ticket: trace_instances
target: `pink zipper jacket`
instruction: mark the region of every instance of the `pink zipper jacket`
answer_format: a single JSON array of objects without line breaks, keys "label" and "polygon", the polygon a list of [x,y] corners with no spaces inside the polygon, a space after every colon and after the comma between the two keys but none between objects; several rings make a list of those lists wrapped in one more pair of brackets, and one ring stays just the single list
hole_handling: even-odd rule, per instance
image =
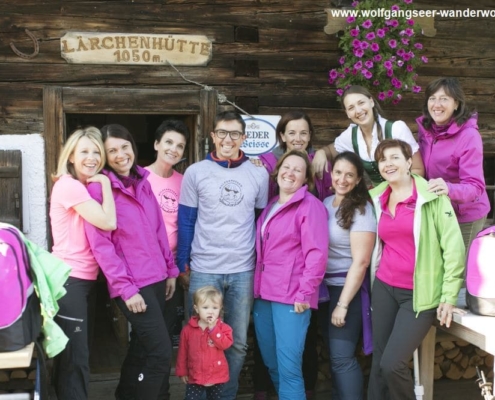
[{"label": "pink zipper jacket", "polygon": [[[138,172],[142,176],[135,188],[135,193],[126,188],[113,172],[102,171],[110,179],[117,212],[117,229],[113,231],[103,231],[85,222],[86,235],[94,255],[107,280],[110,297],[114,298],[119,296],[125,301],[137,293],[140,288],[156,283],[171,277],[177,277],[179,272],[170,249],[161,211],[147,179],[148,171],[138,166]],[[93,198],[101,203],[102,199],[101,184],[88,184],[88,191]]]},{"label": "pink zipper jacket", "polygon": [[417,118],[418,129],[418,141],[426,172],[426,179],[442,178],[447,182],[450,198],[459,223],[465,223],[472,222],[486,216],[490,209],[484,178],[483,167],[483,146],[477,123],[477,115],[475,114],[461,126],[453,122],[445,133],[437,134],[427,130],[422,125],[423,117]]},{"label": "pink zipper jacket", "polygon": [[329,235],[328,230],[328,213],[322,202],[306,190],[308,186],[304,186],[295,193],[291,199],[277,210],[266,225],[263,238],[261,236],[261,227],[272,205],[278,200],[278,196],[272,199],[257,221],[257,235],[256,242],[257,260],[254,281],[254,297],[285,304],[294,304],[294,302],[307,303],[316,310],[318,303],[318,288],[324,276],[328,254]]}]

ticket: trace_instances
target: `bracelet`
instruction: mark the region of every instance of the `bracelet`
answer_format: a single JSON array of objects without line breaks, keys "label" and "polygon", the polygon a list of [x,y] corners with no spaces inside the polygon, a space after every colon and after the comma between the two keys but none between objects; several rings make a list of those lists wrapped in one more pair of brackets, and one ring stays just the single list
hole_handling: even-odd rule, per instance
[{"label": "bracelet", "polygon": [[348,305],[343,304],[342,302],[338,301],[337,303],[337,307],[338,306],[342,308],[347,310],[348,309]]}]

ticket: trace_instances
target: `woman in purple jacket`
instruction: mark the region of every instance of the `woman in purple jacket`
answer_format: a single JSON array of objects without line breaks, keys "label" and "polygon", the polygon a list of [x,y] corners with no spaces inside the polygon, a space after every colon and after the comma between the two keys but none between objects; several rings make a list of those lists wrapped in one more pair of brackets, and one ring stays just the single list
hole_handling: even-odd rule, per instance
[{"label": "woman in purple jacket", "polygon": [[328,218],[326,210],[322,203],[309,192],[313,185],[313,176],[310,163],[306,153],[298,150],[292,150],[281,157],[272,175],[277,181],[279,188],[279,195],[273,198],[263,212],[257,222],[257,236],[256,241],[257,261],[254,280],[254,301],[253,315],[256,335],[263,359],[268,368],[272,380],[280,400],[306,399],[304,384],[301,369],[305,338],[311,315],[311,308],[316,309],[318,304],[318,289],[324,275],[328,251],[328,225],[324,223]]},{"label": "woman in purple jacket", "polygon": [[[110,297],[113,298],[132,326],[132,333],[128,353],[122,367],[120,379],[121,384],[129,380],[138,382],[133,393],[121,389],[129,386],[119,384],[116,391],[116,399],[130,398],[140,400],[156,400],[163,381],[169,377],[172,354],[172,347],[163,316],[165,301],[171,298],[175,290],[175,282],[179,272],[170,249],[161,211],[147,179],[148,171],[136,165],[137,153],[135,142],[126,128],[117,124],[109,124],[101,129],[107,160],[106,168],[103,172],[110,179],[117,213],[117,229],[111,232],[101,230],[89,224],[85,224],[86,234],[94,255],[107,280]],[[87,188],[93,198],[101,202],[101,186],[92,184]],[[140,366],[143,356],[146,360],[144,367],[136,369],[136,359]]]},{"label": "woman in purple jacket", "polygon": [[428,190],[435,193],[448,195],[451,201],[460,225],[466,249],[468,248],[472,240],[484,225],[490,206],[486,190],[483,171],[483,146],[477,123],[477,113],[469,110],[466,105],[464,93],[457,78],[439,78],[430,83],[426,89],[423,107],[423,115],[416,120],[418,124],[418,138],[421,154],[424,162],[428,184]]}]

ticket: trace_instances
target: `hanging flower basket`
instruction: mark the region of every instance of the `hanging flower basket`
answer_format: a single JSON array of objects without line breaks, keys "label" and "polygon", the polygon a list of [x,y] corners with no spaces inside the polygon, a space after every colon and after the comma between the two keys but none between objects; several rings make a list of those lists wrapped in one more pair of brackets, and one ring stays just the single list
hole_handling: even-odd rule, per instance
[{"label": "hanging flower basket", "polygon": [[345,54],[339,59],[340,67],[333,69],[329,72],[329,84],[337,86],[337,93],[340,97],[347,86],[354,85],[361,85],[376,93],[376,97],[383,102],[392,101],[395,105],[400,101],[404,93],[410,91],[417,93],[421,91],[421,87],[416,84],[417,75],[416,70],[419,65],[428,62],[427,57],[421,55],[424,46],[417,40],[420,33],[420,29],[413,19],[414,14],[412,0],[381,1],[375,0],[364,0],[359,2],[355,1],[353,5],[356,16],[348,16],[347,25],[338,45]]}]

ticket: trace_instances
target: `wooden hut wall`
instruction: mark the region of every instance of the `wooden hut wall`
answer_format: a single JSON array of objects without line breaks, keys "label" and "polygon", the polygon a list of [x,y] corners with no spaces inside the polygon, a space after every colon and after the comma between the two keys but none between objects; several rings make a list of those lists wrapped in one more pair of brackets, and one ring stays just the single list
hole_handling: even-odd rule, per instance
[{"label": "wooden hut wall", "polygon": [[[101,1],[17,0],[16,2],[4,1],[0,3],[0,134],[50,133],[44,131],[42,102],[43,86],[127,87],[168,88],[175,90],[195,86],[183,80],[170,66],[84,65],[67,63],[60,55],[60,39],[67,31],[173,34],[202,34],[213,40],[213,58],[206,67],[179,67],[187,78],[213,87],[250,113],[281,114],[290,109],[299,108],[306,110],[313,119],[316,129],[316,145],[329,143],[349,123],[335,96],[335,89],[327,83],[329,69],[336,66],[340,55],[337,35],[326,35],[323,30],[327,22],[325,9],[332,6],[331,1],[305,0],[284,0],[262,1],[247,0]],[[429,63],[419,69],[419,84],[424,87],[431,79],[440,76],[455,76],[460,78],[470,105],[477,108],[487,153],[495,153],[495,109],[493,105],[495,85],[495,37],[493,33],[495,18],[442,18],[435,17],[436,37],[421,37]],[[407,94],[399,105],[385,107],[388,116],[393,119],[404,119],[416,131],[414,120],[420,112],[422,95]],[[469,0],[448,1],[416,1],[417,9],[494,9],[493,0],[479,0],[475,5]],[[20,58],[9,47],[11,41],[24,53],[33,52],[33,44],[24,31],[27,27],[39,40],[39,54],[31,59]]]}]

